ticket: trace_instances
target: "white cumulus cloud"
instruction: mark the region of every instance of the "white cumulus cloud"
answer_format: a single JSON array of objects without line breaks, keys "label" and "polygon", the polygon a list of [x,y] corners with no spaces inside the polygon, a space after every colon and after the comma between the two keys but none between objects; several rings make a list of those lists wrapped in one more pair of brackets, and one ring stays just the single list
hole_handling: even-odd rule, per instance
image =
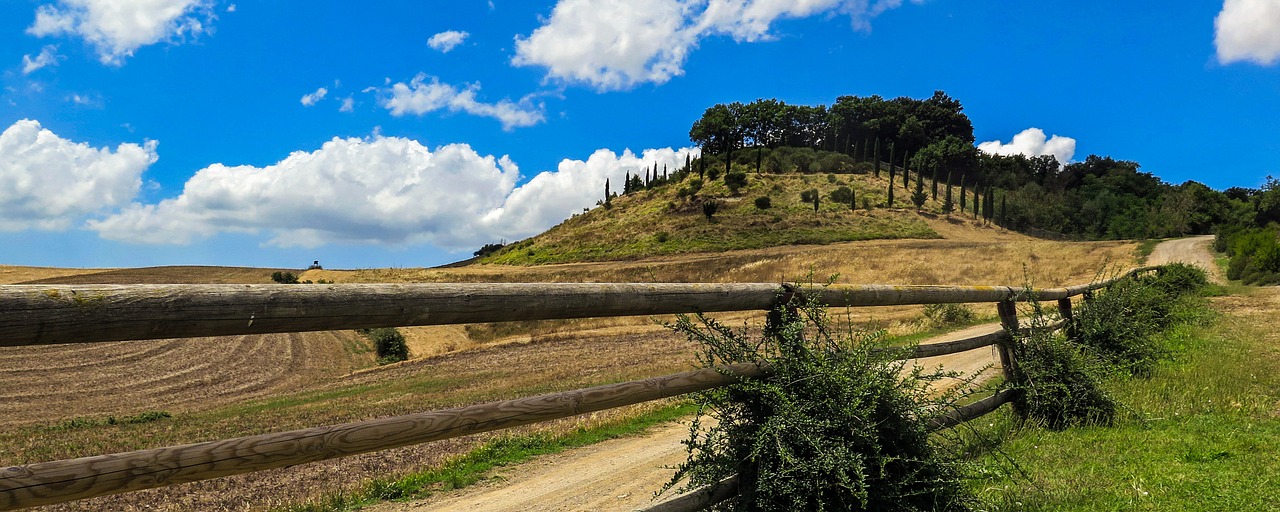
[{"label": "white cumulus cloud", "polygon": [[432,151],[413,140],[393,137],[378,137],[370,139],[334,138],[314,152],[296,152],[277,163],[266,167],[211,165],[198,171],[185,185],[181,195],[155,204],[134,204],[105,219],[88,222],[103,238],[146,243],[186,243],[223,232],[266,233],[271,245],[311,247],[334,242],[380,243],[391,245],[430,243],[444,247],[472,246],[480,239],[475,231],[475,221],[503,203],[518,179],[518,167],[505,157],[480,156],[465,144],[447,145]]},{"label": "white cumulus cloud", "polygon": [[518,188],[519,167],[506,157],[482,156],[466,144],[451,144],[432,150],[411,139],[376,136],[369,138],[334,138],[313,152],[297,152],[267,167],[211,165],[197,172],[185,185],[181,195],[152,204],[131,203],[113,215],[87,223],[104,238],[137,243],[183,244],[224,233],[262,234],[270,245],[309,247],[333,243],[364,243],[393,246],[426,243],[453,250],[469,249],[500,239],[517,239],[537,234],[602,199],[606,178],[615,192],[621,192],[625,174],[641,174],[655,164],[673,171],[684,163],[685,155],[697,156],[697,148],[643,150],[640,154],[599,149],[585,160],[564,159],[555,171],[543,171]]},{"label": "white cumulus cloud", "polygon": [[1075,153],[1076,139],[1057,135],[1047,138],[1045,133],[1042,129],[1031,127],[1019,133],[1007,144],[997,140],[980,143],[977,147],[980,151],[990,154],[1007,156],[1019,154],[1031,157],[1046,155],[1053,155],[1061,165],[1070,162]]},{"label": "white cumulus cloud", "polygon": [[48,66],[56,65],[62,57],[56,54],[57,47],[53,45],[45,45],[36,56],[26,55],[23,56],[23,66],[22,71],[24,75],[28,74]]},{"label": "white cumulus cloud", "polygon": [[141,145],[129,143],[121,144],[113,151],[108,148],[95,148],[59,137],[35,120],[24,119],[18,121],[0,133],[0,231],[14,231],[30,229],[57,230],[66,229],[83,217],[126,204],[133,200],[142,184],[141,175],[157,158],[155,141],[149,141]]},{"label": "white cumulus cloud", "polygon": [[481,222],[485,232],[490,233],[492,238],[518,239],[537,234],[559,223],[572,214],[593,206],[603,198],[605,182],[609,180],[612,193],[622,193],[625,174],[642,175],[656,164],[660,170],[665,166],[671,173],[683,166],[687,155],[698,156],[697,148],[670,149],[645,149],[638,156],[627,149],[620,155],[608,149],[598,149],[586,161],[566,159],[559,163],[557,170],[542,172],[512,192],[501,207],[489,212]]},{"label": "white cumulus cloud", "polygon": [[870,18],[902,4],[900,0],[559,0],[546,22],[526,37],[516,36],[516,53],[512,60],[513,65],[546,67],[549,78],[590,85],[601,91],[623,89],[644,83],[662,84],[681,74],[687,57],[704,37],[727,35],[742,43],[771,39],[770,27],[777,20],[833,13],[848,14],[856,28],[867,29]]},{"label": "white cumulus cloud", "polygon": [[1226,64],[1234,62],[1247,61],[1262,65],[1273,65],[1280,57],[1280,0],[1225,0],[1223,8],[1215,20],[1215,45],[1219,62]]},{"label": "white cumulus cloud", "polygon": [[469,35],[468,32],[451,30],[434,34],[427,42],[428,46],[442,53],[447,53],[464,42]]},{"label": "white cumulus cloud", "polygon": [[214,18],[211,0],[60,0],[55,4],[45,4],[37,7],[35,20],[26,32],[36,36],[71,36],[80,37],[93,46],[103,64],[122,65],[125,58],[132,56],[138,48],[163,41],[176,41],[186,37],[194,37],[209,31]]},{"label": "white cumulus cloud", "polygon": [[342,100],[341,106],[339,107],[339,111],[345,113],[349,113],[354,111],[354,99],[351,95]]},{"label": "white cumulus cloud", "polygon": [[480,102],[477,98],[480,84],[470,84],[461,89],[449,84],[441,83],[438,78],[419,73],[408,83],[399,82],[379,91],[382,95],[380,102],[394,117],[409,114],[421,116],[439,110],[447,110],[453,112],[465,112],[470,114],[500,120],[504,130],[509,131],[517,127],[531,126],[543,121],[545,117],[542,105],[535,105],[528,96],[517,102],[506,99],[493,103]]},{"label": "white cumulus cloud", "polygon": [[303,106],[309,107],[314,105],[328,94],[328,89],[324,87],[320,87],[315,91],[301,97],[300,101]]}]

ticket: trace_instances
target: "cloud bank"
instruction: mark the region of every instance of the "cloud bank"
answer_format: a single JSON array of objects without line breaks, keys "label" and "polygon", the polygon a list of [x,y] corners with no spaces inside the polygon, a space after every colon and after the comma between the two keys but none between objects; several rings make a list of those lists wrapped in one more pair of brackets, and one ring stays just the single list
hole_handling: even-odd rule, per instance
[{"label": "cloud bank", "polygon": [[430,150],[414,140],[394,137],[334,138],[313,152],[296,152],[277,163],[266,167],[212,165],[198,171],[185,185],[181,195],[152,204],[132,203],[112,215],[86,223],[104,238],[134,243],[184,244],[225,233],[263,234],[268,245],[312,247],[335,243],[362,243],[397,246],[425,243],[452,250],[471,249],[499,239],[517,239],[539,233],[602,198],[605,180],[610,179],[615,191],[621,189],[623,176],[657,164],[674,170],[695,149],[647,149],[639,155],[599,149],[585,161],[564,159],[556,170],[540,173],[518,188],[519,168],[506,157],[482,156],[465,144],[453,144]]},{"label": "cloud bank", "polygon": [[1226,64],[1237,62],[1250,62],[1261,65],[1268,66],[1275,64],[1280,57],[1280,3],[1273,0],[1226,0],[1222,10],[1215,20],[1215,44],[1219,63]]},{"label": "cloud bank", "polygon": [[104,64],[119,66],[140,47],[164,41],[177,41],[209,32],[213,19],[212,2],[208,0],[59,0],[57,4],[45,4],[38,7],[34,23],[26,31],[34,36],[68,36],[82,38],[93,47]]},{"label": "cloud bank", "polygon": [[900,0],[560,0],[545,23],[526,37],[517,36],[515,40],[516,53],[512,60],[513,65],[545,67],[548,78],[573,83],[584,83],[601,91],[625,89],[644,83],[662,84],[681,74],[688,55],[706,37],[725,34],[742,43],[772,39],[771,26],[777,20],[827,14],[844,14],[849,16],[855,28],[868,29],[870,18],[902,4]]},{"label": "cloud bank", "polygon": [[0,231],[43,230],[65,230],[88,215],[128,204],[136,195],[141,185],[141,175],[157,158],[156,141],[149,141],[141,145],[129,143],[121,144],[113,151],[108,148],[93,148],[86,144],[63,139],[33,120],[23,118],[0,133]]},{"label": "cloud bank", "polygon": [[1061,165],[1069,163],[1075,154],[1076,139],[1057,135],[1048,138],[1042,129],[1031,127],[1014,136],[1011,142],[1006,144],[999,141],[990,141],[981,143],[976,147],[981,151],[989,154],[1006,156],[1019,154],[1031,157],[1046,155],[1053,155]]}]

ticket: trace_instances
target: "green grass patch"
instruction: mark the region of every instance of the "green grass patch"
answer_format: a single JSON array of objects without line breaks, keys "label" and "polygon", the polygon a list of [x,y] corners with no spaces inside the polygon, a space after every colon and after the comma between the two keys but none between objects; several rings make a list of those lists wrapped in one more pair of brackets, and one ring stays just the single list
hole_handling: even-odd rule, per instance
[{"label": "green grass patch", "polygon": [[1007,411],[976,423],[983,439],[1008,438],[990,443],[972,467],[971,485],[989,510],[1267,510],[1280,509],[1280,440],[1280,423],[1276,419],[1276,405],[1280,398],[1280,362],[1264,336],[1266,327],[1258,319],[1225,318],[1209,319],[1204,311],[1183,311],[1183,320],[1164,332],[1160,340],[1171,356],[1159,363],[1147,377],[1112,376],[1103,385],[1125,408],[1114,427],[1085,426],[1056,431],[1015,425]]},{"label": "green grass patch", "polygon": [[558,435],[543,433],[501,437],[486,443],[466,454],[452,460],[442,466],[392,479],[379,479],[370,482],[359,492],[330,495],[312,502],[274,509],[285,512],[337,512],[357,510],[382,501],[419,499],[441,492],[462,488],[488,478],[492,469],[521,463],[541,455],[551,454],[616,438],[638,434],[655,425],[675,420],[695,412],[696,405],[683,401],[635,417],[616,420],[594,427],[581,428]]}]

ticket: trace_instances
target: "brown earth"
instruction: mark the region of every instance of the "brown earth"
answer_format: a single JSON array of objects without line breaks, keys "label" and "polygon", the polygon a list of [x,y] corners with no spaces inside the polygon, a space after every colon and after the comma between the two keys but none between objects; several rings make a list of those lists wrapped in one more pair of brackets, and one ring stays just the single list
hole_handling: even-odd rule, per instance
[{"label": "brown earth", "polygon": [[[60,459],[270,432],[441,408],[656,375],[690,368],[693,347],[658,326],[666,317],[622,318],[415,328],[405,330],[415,356],[439,354],[385,367],[373,367],[367,344],[351,332],[314,333],[7,348],[0,351],[0,404],[0,465]],[[819,281],[838,273],[838,282],[906,284],[1022,284],[1029,279],[1040,287],[1087,282],[1105,265],[1132,266],[1134,243],[1111,242],[1074,244],[1039,240],[958,221],[938,229],[948,240],[877,241],[665,257],[641,261],[514,267],[485,265],[451,269],[389,269],[346,271],[307,271],[301,278],[343,282],[488,281],[649,281],[774,282],[811,275]],[[373,477],[394,477],[466,452],[487,436],[477,436],[271,471],[87,501],[53,508],[57,510],[254,510],[358,487]],[[190,267],[94,270],[0,267],[0,280],[23,281],[93,283],[268,283],[273,269]],[[888,328],[892,334],[908,334],[921,328],[919,307],[853,309],[854,321],[871,328]],[[174,419],[139,425],[81,429],[49,428],[71,418],[133,415],[156,410],[173,413]],[[635,414],[635,407],[518,430],[565,429],[581,423]],[[757,313],[725,314],[730,323],[760,322]]]}]

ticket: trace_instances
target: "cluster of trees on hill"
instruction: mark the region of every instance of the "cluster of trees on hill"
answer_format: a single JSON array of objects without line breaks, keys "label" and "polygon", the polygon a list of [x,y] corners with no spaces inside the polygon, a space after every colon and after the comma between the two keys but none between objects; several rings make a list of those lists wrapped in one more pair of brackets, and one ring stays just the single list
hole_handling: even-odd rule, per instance
[{"label": "cluster of trees on hill", "polygon": [[[810,164],[824,172],[839,172],[857,162],[871,162],[878,177],[882,167],[906,169],[975,193],[987,216],[988,203],[1001,205],[994,222],[1015,230],[1079,239],[1138,239],[1213,232],[1212,228],[1242,216],[1242,203],[1197,182],[1174,186],[1140,169],[1139,163],[1091,155],[1081,162],[1064,165],[1051,155],[1033,157],[989,155],[976,150],[972,125],[959,102],[940,90],[927,99],[840,96],[831,106],[798,106],[767,98],[748,103],[717,104],[709,108],[690,128],[690,139],[702,146],[704,159],[722,163],[727,172],[732,162],[753,163],[757,172],[778,172],[787,166],[777,156],[784,147],[819,150],[848,156],[847,161],[831,156],[820,162],[801,157],[789,166],[808,173]],[[914,200],[915,194],[910,189],[900,196]]]}]

